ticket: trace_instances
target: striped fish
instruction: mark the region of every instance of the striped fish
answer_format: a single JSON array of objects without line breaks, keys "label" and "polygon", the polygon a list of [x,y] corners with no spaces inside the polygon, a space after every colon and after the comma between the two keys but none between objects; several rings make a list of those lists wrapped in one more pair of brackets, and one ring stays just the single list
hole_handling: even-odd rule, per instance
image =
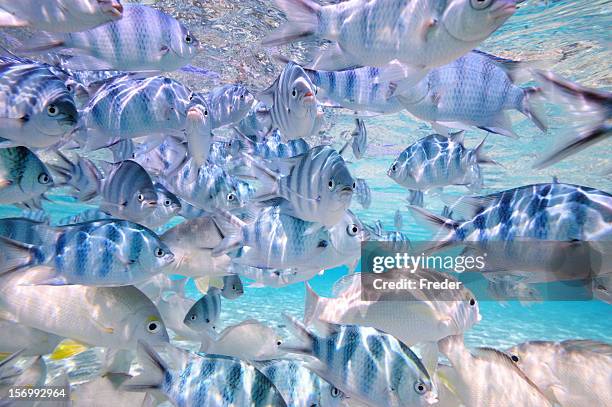
[{"label": "striped fish", "polygon": [[143,5],[129,4],[124,6],[123,18],[90,30],[79,32],[38,36],[30,44],[26,44],[20,51],[23,53],[55,52],[69,49],[78,51],[79,55],[69,59],[66,63],[67,68],[82,70],[114,70],[135,72],[140,71],[172,71],[189,64],[199,49],[199,42],[185,26],[171,16],[159,10]]},{"label": "striped fish", "polygon": [[294,318],[286,316],[291,328],[301,342],[296,346],[281,345],[280,349],[297,354],[305,355],[315,358],[318,362],[307,365],[319,375],[352,399],[372,406],[422,406],[437,403],[437,391],[427,371],[417,356],[405,345],[392,336],[372,328],[353,325],[338,325],[321,322],[327,331],[325,336],[317,336]]},{"label": "striped fish", "polygon": [[347,399],[343,392],[332,385],[307,368],[304,362],[296,360],[273,360],[254,363],[256,367],[273,383],[279,391],[286,402],[288,407],[303,407],[320,406],[325,407],[344,406]]},{"label": "striped fish", "polygon": [[255,98],[244,85],[236,84],[228,84],[214,89],[207,95],[208,103],[211,108],[212,122],[212,128],[215,129],[223,126],[235,124],[239,122],[248,114],[255,103]]},{"label": "striped fish", "polygon": [[[57,235],[50,260],[43,256],[45,247],[24,244],[15,240],[1,239],[0,245],[14,256],[29,260],[27,266],[42,266],[27,272],[34,275],[29,279],[31,285],[69,285],[76,284],[107,287],[129,285],[145,281],[161,271],[161,269],[174,261],[174,255],[155,233],[140,225],[126,221],[109,219],[64,226],[56,229]],[[22,268],[26,266],[15,267],[9,264],[0,266],[0,273]]]},{"label": "striped fish", "polygon": [[108,147],[113,155],[113,162],[119,162],[127,160],[136,158],[135,154],[136,148],[133,140],[129,139],[124,139]]},{"label": "striped fish", "polygon": [[356,189],[355,187],[354,196],[355,200],[364,208],[362,209],[368,209],[370,206],[372,201],[371,190],[365,179],[361,178],[357,178],[355,181]]},{"label": "striped fish", "polygon": [[145,79],[128,76],[123,76],[109,82],[99,90],[82,111],[83,122],[80,126],[79,140],[82,145],[89,149],[95,149],[109,146],[123,139],[127,139],[155,135],[163,135],[174,132],[182,133],[185,126],[186,110],[191,92],[185,86],[167,77],[157,76]]},{"label": "striped fish", "polygon": [[31,151],[25,147],[0,148],[0,204],[11,204],[20,203],[32,200],[40,200],[44,193],[55,185],[49,171],[40,159]]},{"label": "striped fish", "polygon": [[106,163],[107,169],[105,178],[101,182],[100,194],[103,200],[100,205],[100,209],[116,217],[138,223],[142,223],[151,217],[156,210],[158,198],[157,192],[149,175],[139,164],[130,160],[115,164]]},{"label": "striped fish", "polygon": [[146,218],[143,223],[146,226],[152,229],[164,226],[168,222],[175,216],[177,216],[181,209],[181,204],[178,198],[159,183],[155,183],[154,185],[157,196],[157,204],[151,216]]},{"label": "striped fish", "polygon": [[50,167],[65,179],[57,185],[62,186],[67,185],[73,188],[76,192],[75,197],[81,201],[86,202],[96,197],[100,193],[101,185],[101,181],[103,177],[100,171],[92,161],[77,154],[77,160],[75,164],[71,160],[58,150],[56,153],[60,160],[59,164],[51,164]]},{"label": "striped fish", "polygon": [[[215,221],[219,223],[225,238],[213,251],[213,255],[230,252],[240,249],[233,260],[236,264],[260,268],[286,269],[291,268],[313,268],[312,263],[321,264],[321,256],[330,243],[329,232],[325,229],[286,214],[278,206],[272,206],[264,209],[256,214],[250,214],[246,222],[228,213],[220,213],[215,216]],[[319,266],[313,266],[319,270]]]},{"label": "striped fish", "polygon": [[356,184],[348,169],[344,160],[334,149],[328,146],[318,146],[311,149],[306,153],[283,161],[277,160],[285,174],[281,175],[266,168],[247,155],[243,154],[250,162],[256,172],[257,176],[264,184],[264,190],[253,200],[263,200],[280,197],[286,199],[289,203],[285,209],[292,215],[305,221],[320,223],[328,227],[333,226],[341,220],[350,205],[352,197]]},{"label": "striped fish", "polygon": [[215,287],[210,287],[205,295],[198,300],[188,311],[184,318],[184,324],[190,328],[197,331],[202,331],[206,329],[215,331],[215,324],[218,322],[221,310],[221,291]]},{"label": "striped fish", "polygon": [[159,140],[154,139],[136,146],[132,154],[133,160],[139,163],[147,172],[153,176],[167,175],[175,173],[181,166],[185,164],[188,156],[188,149],[183,140],[173,136],[165,136],[160,143]]},{"label": "striped fish", "polygon": [[464,133],[460,132],[448,137],[436,134],[424,137],[407,147],[390,166],[387,175],[400,185],[410,190],[418,190],[423,191],[453,185],[462,185],[473,191],[481,190],[483,183],[483,178],[479,163],[487,164],[496,162],[486,156],[483,149],[485,139],[475,149],[467,149],[463,144]]},{"label": "striped fish", "polygon": [[235,274],[231,274],[223,277],[223,287],[221,290],[221,295],[225,298],[231,300],[238,298],[244,294],[244,288],[241,280],[239,276]]},{"label": "striped fish", "polygon": [[446,128],[469,129],[473,126],[490,132],[512,137],[517,137],[507,114],[507,110],[517,110],[530,118],[539,129],[543,131],[547,129],[544,119],[533,106],[533,98],[541,92],[536,88],[523,88],[516,85],[512,80],[513,70],[523,63],[516,61],[506,60],[478,51],[472,51],[449,64],[433,70],[413,88],[404,93],[403,89],[397,97],[405,108],[416,117],[433,123],[437,130],[442,127]]},{"label": "striped fish", "polygon": [[237,146],[236,153],[243,152],[268,160],[273,160],[277,158],[291,158],[305,153],[310,150],[309,144],[302,138],[291,140],[283,143],[281,134],[278,130],[274,130],[262,141],[255,141],[251,138],[243,135],[239,133],[240,138],[233,140]]},{"label": "striped fish", "polygon": [[201,356],[178,349],[172,349],[172,367],[163,360],[148,344],[141,342],[139,346],[138,361],[144,368],[140,375],[129,380],[123,384],[122,389],[140,392],[154,389],[166,395],[174,405],[186,407],[208,406],[223,407],[247,406],[256,407],[285,407],[286,405],[281,395],[269,379],[251,365],[236,359],[219,356]]},{"label": "striped fish", "polygon": [[248,136],[262,137],[273,131],[273,125],[270,107],[258,100],[258,103],[252,107],[248,114],[238,124],[238,128],[240,132]]},{"label": "striped fish", "polygon": [[[368,138],[367,137],[367,130],[364,122],[360,119],[355,119],[355,128],[351,135],[351,141],[347,143],[346,148],[350,145],[353,152],[354,157],[358,160],[364,157],[367,147]],[[340,153],[342,154],[342,150]]]},{"label": "striped fish", "polygon": [[56,32],[74,32],[88,30],[109,22],[115,21],[122,18],[123,8],[119,0],[22,0],[17,2],[9,0],[0,0],[0,26],[7,27],[22,27],[27,26],[37,30]]},{"label": "striped fish", "polygon": [[1,63],[0,71],[0,138],[9,140],[9,145],[22,145],[30,147],[45,148],[56,144],[62,137],[73,129],[78,120],[78,114],[74,99],[62,79],[53,74],[46,66],[38,64]]},{"label": "striped fish", "polygon": [[273,127],[278,129],[286,139],[304,138],[316,133],[321,124],[317,119],[317,111],[316,88],[303,68],[289,61],[274,83],[266,90],[256,95],[257,99],[270,106],[270,110]]},{"label": "striped fish", "polygon": [[185,138],[188,144],[189,155],[198,166],[203,165],[208,159],[210,152],[211,145],[213,137],[212,131],[213,119],[210,104],[203,96],[193,93],[190,97],[190,102],[186,109]]}]

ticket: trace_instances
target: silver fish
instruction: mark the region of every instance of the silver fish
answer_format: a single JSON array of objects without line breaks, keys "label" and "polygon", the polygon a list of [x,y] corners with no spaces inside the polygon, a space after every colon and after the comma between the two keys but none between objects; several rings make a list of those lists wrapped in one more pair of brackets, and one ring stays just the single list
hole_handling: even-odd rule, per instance
[{"label": "silver fish", "polygon": [[207,293],[196,302],[186,314],[183,322],[190,328],[197,331],[202,331],[206,329],[214,331],[216,322],[218,322],[221,310],[221,293],[219,289],[214,287],[208,289]]},{"label": "silver fish", "polygon": [[50,354],[64,338],[53,334],[42,331],[38,329],[28,327],[18,323],[2,319],[0,319],[0,353],[13,353],[23,349],[21,356],[40,356]]},{"label": "silver fish", "polygon": [[244,294],[244,290],[242,282],[238,275],[233,274],[231,275],[223,277],[223,287],[221,290],[221,295],[225,298],[231,300],[238,298]]},{"label": "silver fish", "polygon": [[203,357],[177,349],[174,350],[172,367],[168,364],[147,344],[142,342],[139,347],[139,363],[144,366],[143,372],[138,376],[129,380],[121,386],[124,390],[140,392],[153,389],[159,390],[169,398],[173,404],[183,406],[207,405],[220,407],[243,406],[264,406],[285,407],[286,405],[279,392],[265,376],[252,366],[236,359],[217,356],[211,356]]},{"label": "silver fish", "polygon": [[261,137],[266,135],[273,130],[273,125],[270,107],[260,101],[259,101],[238,124],[238,128],[244,135],[251,136]]},{"label": "silver fish", "polygon": [[157,204],[151,216],[145,219],[143,223],[146,226],[153,229],[163,226],[179,213],[181,209],[181,204],[178,198],[170,192],[162,185],[156,182],[154,185],[157,196]]},{"label": "silver fish", "polygon": [[405,1],[385,0],[354,0],[338,4],[323,6],[312,0],[276,0],[276,4],[287,16],[289,22],[264,39],[263,45],[274,46],[302,40],[327,40],[333,42],[318,57],[316,66],[320,69],[339,70],[356,66],[380,66],[397,59],[420,69],[431,68],[448,63],[476,47],[502,25],[516,10],[517,0],[467,0],[448,2],[433,0]]},{"label": "silver fish", "polygon": [[13,204],[28,201],[33,199],[40,200],[40,197],[54,185],[50,172],[39,158],[31,151],[25,147],[0,148],[0,204]]},{"label": "silver fish", "polygon": [[354,196],[355,200],[361,205],[363,209],[368,209],[370,206],[372,201],[371,190],[365,179],[361,178],[357,178],[355,181],[356,188],[355,186]]},{"label": "silver fish", "polygon": [[407,189],[425,191],[452,185],[462,185],[475,192],[479,191],[483,184],[483,178],[479,163],[497,163],[486,156],[483,150],[484,140],[474,149],[467,149],[463,144],[463,133],[457,133],[449,138],[436,134],[424,137],[407,147],[390,166],[387,175],[396,182]]},{"label": "silver fish", "polygon": [[212,131],[214,122],[211,114],[209,102],[203,97],[199,95],[193,94],[187,107],[185,130],[185,135],[188,145],[189,155],[193,160],[196,165],[201,166],[206,162],[209,156],[213,136]]},{"label": "silver fish", "polygon": [[173,136],[165,136],[161,141],[154,139],[137,146],[133,152],[133,160],[137,162],[153,176],[167,175],[175,173],[180,167],[186,163],[188,155],[188,149],[183,140]]},{"label": "silver fish", "polygon": [[[55,34],[40,38],[24,46],[20,51],[34,53],[67,50],[76,50],[81,54],[68,60],[65,65],[71,69],[92,70],[146,71],[172,71],[189,64],[199,49],[199,42],[187,28],[171,16],[159,10],[143,5],[129,4],[124,6],[123,18],[86,31],[62,34]],[[133,27],[140,27],[136,31]]]},{"label": "silver fish", "polygon": [[271,106],[270,110],[273,126],[278,129],[286,139],[294,139],[307,137],[317,132],[320,124],[317,120],[317,111],[316,88],[303,68],[289,61],[275,82],[266,90],[256,95],[257,99]]},{"label": "silver fish", "polygon": [[208,102],[211,108],[212,116],[212,128],[215,129],[224,126],[236,124],[242,120],[249,112],[255,103],[255,99],[253,95],[245,86],[238,84],[229,84],[213,89],[208,95]]},{"label": "silver fish", "polygon": [[333,148],[326,146],[319,146],[311,149],[306,153],[289,159],[276,161],[281,167],[282,175],[269,170],[248,156],[243,154],[250,162],[260,179],[264,184],[263,192],[258,193],[254,200],[264,200],[279,197],[288,200],[287,211],[293,215],[308,222],[317,222],[329,227],[333,226],[341,220],[349,206],[356,184],[348,169],[344,160]]},{"label": "silver fish", "polygon": [[90,160],[84,157],[77,155],[77,160],[75,164],[60,151],[55,151],[60,159],[59,164],[51,164],[50,167],[64,178],[62,182],[58,182],[58,186],[68,185],[76,191],[75,197],[79,200],[85,202],[95,198],[101,192],[101,182],[103,175],[94,163]]},{"label": "silver fish", "polygon": [[55,32],[74,32],[88,30],[109,22],[115,21],[123,17],[123,5],[117,0],[27,0],[16,2],[8,0],[1,0],[0,5],[0,26],[17,27],[27,26],[39,30]]},{"label": "silver fish", "polygon": [[314,357],[318,363],[309,363],[308,367],[344,393],[350,398],[368,405],[383,406],[398,406],[402,405],[423,406],[437,403],[437,393],[429,374],[417,356],[405,345],[393,337],[372,328],[361,327],[354,325],[341,325],[325,324],[326,332],[325,336],[315,335],[294,318],[288,318],[293,331],[300,340],[300,344],[296,346],[281,345],[281,349],[290,352]]},{"label": "silver fish", "polygon": [[420,119],[433,123],[435,129],[443,134],[441,128],[469,129],[473,126],[494,133],[516,138],[507,111],[516,110],[529,117],[540,130],[547,131],[545,118],[533,103],[534,99],[540,92],[540,88],[523,88],[516,85],[512,78],[512,70],[525,63],[501,58],[478,51],[472,51],[449,64],[434,69],[422,80],[406,92],[398,90],[397,98],[408,111]]},{"label": "silver fish", "polygon": [[64,82],[43,65],[35,64],[8,63],[0,65],[0,138],[8,139],[10,144],[44,148],[57,144],[60,139],[74,128],[79,116],[73,97]]},{"label": "silver fish", "polygon": [[261,141],[255,141],[250,137],[243,135],[239,133],[240,138],[231,141],[236,144],[236,153],[245,152],[251,155],[256,156],[273,161],[278,158],[291,158],[308,152],[310,149],[308,142],[301,138],[283,142],[281,134],[278,130],[274,130]]}]

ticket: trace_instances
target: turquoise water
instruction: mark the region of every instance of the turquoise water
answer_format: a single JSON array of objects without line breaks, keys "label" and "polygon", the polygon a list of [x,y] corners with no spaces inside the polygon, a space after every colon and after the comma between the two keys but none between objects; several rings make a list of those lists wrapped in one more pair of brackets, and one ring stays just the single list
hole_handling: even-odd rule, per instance
[{"label": "turquoise water", "polygon": [[[612,90],[611,50],[612,36],[612,1],[529,1],[495,34],[480,48],[497,55],[524,60],[545,60],[549,69],[585,85]],[[272,63],[270,54],[255,44],[280,21],[279,13],[270,8],[272,1],[254,1],[218,0],[213,2],[195,1],[158,1],[153,3],[183,20],[201,38],[205,39],[206,53],[193,63],[221,73],[222,82],[243,81],[256,89],[262,89],[273,80],[281,69],[279,64]],[[527,119],[518,113],[512,115],[515,131],[521,138],[517,140],[491,134],[487,141],[489,155],[504,166],[488,166],[484,169],[485,181],[484,194],[538,182],[549,182],[554,175],[562,182],[589,186],[612,193],[612,177],[601,172],[611,164],[612,140],[601,143],[545,170],[537,171],[530,169],[533,161],[563,136],[572,124],[558,107],[547,104],[545,108],[551,129],[544,135]],[[612,342],[612,306],[597,300],[535,303],[526,306],[517,302],[499,303],[488,301],[479,303],[483,320],[466,334],[467,345],[503,348],[528,340],[556,340],[583,338]],[[367,180],[372,192],[372,206],[365,211],[355,203],[353,209],[365,223],[380,220],[391,231],[396,208],[404,215],[403,230],[412,240],[427,240],[431,235],[405,211],[406,191],[385,175],[392,160],[408,145],[431,132],[430,126],[403,113],[369,118],[366,122],[370,141],[367,157],[349,166],[353,175]],[[220,328],[250,318],[261,320],[285,333],[281,313],[285,312],[299,317],[303,314],[304,286],[300,284],[280,289],[246,287],[245,295],[234,301],[224,301]],[[89,206],[76,203],[58,190],[51,194],[52,203],[45,202],[45,209],[55,220],[81,212]],[[330,295],[332,284],[348,270],[338,267],[312,279],[312,286],[320,295]],[[335,115],[337,121],[330,131],[338,147],[344,143],[339,134],[353,128],[352,119],[347,112]],[[79,377],[78,370],[88,370],[94,365],[91,351],[67,362],[74,368],[74,377]],[[205,89],[217,84],[213,81],[176,75],[195,90]],[[479,131],[468,131],[465,145],[475,146],[486,133]],[[435,196],[426,196],[426,207],[439,214],[443,205]],[[16,216],[22,211],[14,207],[0,206],[0,217]],[[464,194],[465,189],[447,188],[451,195]],[[188,293],[194,298],[201,296],[193,286]],[[301,50],[293,48],[288,51],[297,55]]]}]

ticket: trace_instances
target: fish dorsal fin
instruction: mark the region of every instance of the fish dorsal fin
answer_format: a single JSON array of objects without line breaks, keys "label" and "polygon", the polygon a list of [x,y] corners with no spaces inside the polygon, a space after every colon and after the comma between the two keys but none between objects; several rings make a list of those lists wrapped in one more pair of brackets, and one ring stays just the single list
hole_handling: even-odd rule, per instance
[{"label": "fish dorsal fin", "polygon": [[258,101],[262,102],[267,105],[270,106],[273,104],[274,100],[274,93],[275,93],[278,86],[278,77],[268,88],[262,91],[258,92],[255,96],[255,97]]},{"label": "fish dorsal fin", "polygon": [[606,343],[593,340],[567,340],[560,343],[564,348],[568,349],[584,350],[601,354],[612,357],[612,345]]},{"label": "fish dorsal fin", "polygon": [[464,196],[460,198],[456,198],[443,195],[441,198],[444,203],[449,206],[455,216],[461,219],[472,219],[484,209],[491,205],[497,198],[496,196]]},{"label": "fish dorsal fin", "polygon": [[465,131],[463,130],[457,132],[449,134],[449,137],[453,143],[454,142],[463,145],[465,138]]}]

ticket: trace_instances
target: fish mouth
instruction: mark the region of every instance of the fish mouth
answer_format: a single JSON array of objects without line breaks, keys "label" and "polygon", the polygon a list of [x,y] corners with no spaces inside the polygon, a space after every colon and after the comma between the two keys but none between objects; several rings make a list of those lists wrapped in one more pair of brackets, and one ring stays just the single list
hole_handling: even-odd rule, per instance
[{"label": "fish mouth", "polygon": [[504,0],[502,1],[498,1],[493,7],[490,13],[491,17],[495,20],[506,19],[513,15],[517,9],[517,4],[523,0]]},{"label": "fish mouth", "polygon": [[[118,19],[122,17],[124,9],[122,4],[117,1],[111,1],[110,7],[105,8],[105,12],[109,14],[116,19]],[[107,1],[99,1],[103,6],[107,6],[109,2]]]},{"label": "fish mouth", "polygon": [[313,92],[312,92],[309,91],[304,94],[303,99],[302,99],[305,104],[312,104],[316,103],[316,98]]},{"label": "fish mouth", "polygon": [[353,189],[352,186],[343,186],[340,190],[339,192],[342,194],[345,193],[353,193]]},{"label": "fish mouth", "polygon": [[438,398],[436,394],[434,392],[430,391],[425,397],[426,404],[433,405],[437,403],[438,403]]},{"label": "fish mouth", "polygon": [[157,205],[157,201],[148,201],[144,203],[144,206],[147,207],[156,207]]}]

